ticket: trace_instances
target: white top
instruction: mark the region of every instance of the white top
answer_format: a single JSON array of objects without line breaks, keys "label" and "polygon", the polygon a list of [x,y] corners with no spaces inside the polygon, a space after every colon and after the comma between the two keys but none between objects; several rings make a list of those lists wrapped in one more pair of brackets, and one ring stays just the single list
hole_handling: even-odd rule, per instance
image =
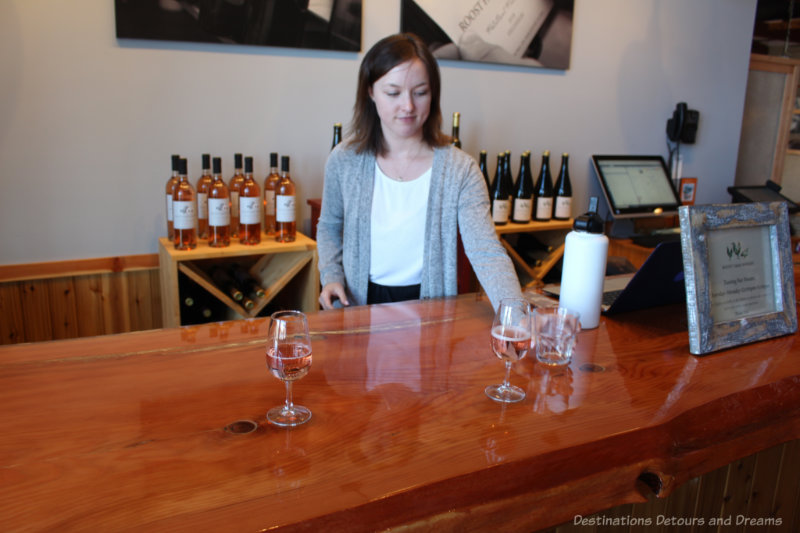
[{"label": "white top", "polygon": [[370,245],[370,267],[369,280],[374,283],[389,286],[403,286],[420,284],[422,275],[426,215],[431,179],[431,168],[415,180],[403,182],[394,180],[385,175],[376,162],[371,216]]}]

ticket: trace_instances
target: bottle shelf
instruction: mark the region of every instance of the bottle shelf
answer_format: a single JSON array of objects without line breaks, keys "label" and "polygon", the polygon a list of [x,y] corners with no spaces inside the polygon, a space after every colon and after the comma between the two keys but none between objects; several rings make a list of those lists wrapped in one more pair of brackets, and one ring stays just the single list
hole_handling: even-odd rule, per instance
[{"label": "bottle shelf", "polygon": [[[541,285],[544,278],[563,257],[564,249],[564,239],[566,235],[573,227],[574,219],[558,220],[553,219],[548,221],[533,221],[523,224],[511,223],[495,227],[501,242],[520,273],[526,275],[519,280],[527,287]],[[516,251],[509,237],[525,233],[535,234],[538,240],[547,245],[547,250],[542,253],[542,257],[532,265]]]},{"label": "bottle shelf", "polygon": [[[165,237],[159,238],[160,281],[164,322],[165,327],[181,326],[180,307],[181,297],[178,278],[181,273],[203,288],[210,296],[223,303],[230,311],[229,318],[251,318],[259,315],[268,304],[279,302],[283,306],[310,312],[318,309],[319,286],[317,269],[316,242],[298,232],[294,243],[277,243],[270,236],[262,235],[262,242],[257,245],[244,245],[233,242],[229,247],[214,248],[201,241],[194,250],[175,250],[171,241]],[[266,290],[263,298],[253,298],[255,305],[250,310],[237,302],[213,282],[209,273],[210,267],[233,262],[249,263],[248,273]]]},{"label": "bottle shelf", "polygon": [[[520,281],[525,287],[541,286],[545,277],[562,258],[564,249],[564,240],[566,235],[572,228],[574,220],[571,218],[566,220],[533,221],[523,224],[511,222],[495,226],[500,241],[517,269]],[[516,236],[524,233],[535,234],[539,240],[548,245],[548,252],[532,265],[516,251],[514,247]],[[459,280],[459,293],[475,291],[478,287],[477,281],[462,246],[460,247],[458,260],[459,266],[459,278],[464,277],[468,281],[462,284]]]}]

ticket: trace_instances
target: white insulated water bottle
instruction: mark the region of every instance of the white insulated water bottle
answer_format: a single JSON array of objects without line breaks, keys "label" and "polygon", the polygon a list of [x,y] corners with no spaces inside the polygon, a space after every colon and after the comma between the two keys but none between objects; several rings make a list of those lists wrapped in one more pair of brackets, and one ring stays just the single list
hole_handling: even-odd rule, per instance
[{"label": "white insulated water bottle", "polygon": [[581,329],[590,329],[598,327],[601,309],[603,286],[606,270],[608,239],[603,233],[603,222],[597,213],[598,197],[591,197],[589,205],[589,211],[575,219],[573,230],[566,236],[561,279],[559,306],[579,313]]}]

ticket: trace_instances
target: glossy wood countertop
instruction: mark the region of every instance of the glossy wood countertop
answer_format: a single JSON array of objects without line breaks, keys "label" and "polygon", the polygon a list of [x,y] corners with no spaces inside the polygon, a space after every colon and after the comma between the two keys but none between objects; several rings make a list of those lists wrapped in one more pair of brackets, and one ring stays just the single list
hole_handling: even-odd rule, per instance
[{"label": "glossy wood countertop", "polygon": [[[575,359],[567,369],[548,370],[529,358],[518,365],[511,381],[527,390],[525,401],[503,407],[484,396],[484,386],[502,381],[503,365],[489,350],[489,330],[493,314],[488,303],[468,294],[459,298],[328,311],[309,315],[314,357],[310,375],[295,383],[295,401],[313,410],[311,422],[289,431],[266,424],[265,411],[283,401],[284,386],[265,369],[266,318],[92,338],[0,347],[0,479],[3,487],[0,508],[3,531],[374,531],[405,524],[413,531],[533,531],[626,502],[643,501],[648,490],[664,495],[688,479],[775,444],[800,437],[800,348],[796,334],[700,357],[689,355],[684,308],[677,306],[601,319],[600,328],[580,333]],[[239,435],[224,428],[239,419],[257,421],[256,431]]]}]

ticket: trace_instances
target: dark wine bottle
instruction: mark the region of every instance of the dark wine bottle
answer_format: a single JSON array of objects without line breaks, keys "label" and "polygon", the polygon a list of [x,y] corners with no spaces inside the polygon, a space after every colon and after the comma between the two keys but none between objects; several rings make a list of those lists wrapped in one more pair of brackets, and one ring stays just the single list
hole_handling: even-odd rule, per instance
[{"label": "dark wine bottle", "polygon": [[250,274],[248,270],[238,263],[230,264],[230,273],[237,286],[245,295],[254,296],[257,298],[263,298],[266,294],[265,290],[254,277]]},{"label": "dark wine bottle", "polygon": [[460,149],[462,145],[459,135],[460,123],[460,112],[453,112],[452,133],[451,144]]},{"label": "dark wine bottle", "polygon": [[521,155],[519,172],[514,194],[512,214],[511,218],[513,222],[522,224],[530,222],[532,214],[534,191],[532,175],[530,169],[530,151],[526,151]]},{"label": "dark wine bottle", "polygon": [[[219,318],[222,314],[219,308],[220,302],[214,299],[209,297],[208,293],[196,283],[183,274],[179,272],[178,282],[181,299],[180,314],[180,321],[182,325],[200,324]],[[213,306],[216,301],[217,307]]]},{"label": "dark wine bottle", "polygon": [[511,152],[507,150],[504,152],[503,171],[503,177],[505,181],[505,186],[508,193],[509,201],[509,210],[513,199],[514,189],[515,191],[513,176],[511,170]]},{"label": "dark wine bottle", "polygon": [[333,138],[332,143],[331,150],[337,146],[342,140],[342,123],[335,123],[333,127]]},{"label": "dark wine bottle", "polygon": [[571,218],[572,214],[572,193],[571,184],[569,176],[568,165],[569,154],[565,152],[562,155],[561,169],[555,185],[555,192],[554,213],[553,218],[560,220],[565,220]]},{"label": "dark wine bottle", "polygon": [[553,208],[553,187],[549,163],[550,151],[545,151],[542,156],[542,160],[540,172],[534,189],[536,198],[534,209],[534,219],[538,221],[547,221],[551,219]]},{"label": "dark wine bottle", "polygon": [[487,158],[487,154],[486,150],[481,150],[479,157],[479,167],[482,174],[486,183],[487,191],[491,192],[491,181],[489,176]]},{"label": "dark wine bottle", "polygon": [[223,292],[236,301],[242,301],[244,297],[242,291],[238,289],[234,280],[228,273],[224,267],[217,265],[212,268],[210,272],[214,284]]},{"label": "dark wine bottle", "polygon": [[210,321],[214,315],[214,310],[205,304],[196,302],[194,298],[190,297],[186,297],[184,300],[184,305],[186,309],[181,309],[182,324],[186,325],[204,323],[202,322]]},{"label": "dark wine bottle", "polygon": [[497,166],[492,189],[490,193],[491,197],[491,207],[492,219],[496,225],[503,225],[507,223],[509,218],[510,206],[509,192],[504,175],[504,164],[505,154],[502,152],[497,155]]}]

